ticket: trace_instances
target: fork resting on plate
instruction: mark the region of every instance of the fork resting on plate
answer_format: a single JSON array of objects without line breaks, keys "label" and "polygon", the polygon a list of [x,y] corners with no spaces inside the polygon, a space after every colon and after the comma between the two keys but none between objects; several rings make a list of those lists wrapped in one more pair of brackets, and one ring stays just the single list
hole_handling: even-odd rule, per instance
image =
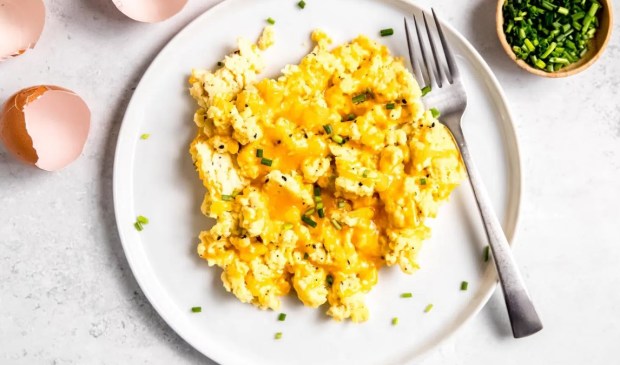
[{"label": "fork resting on plate", "polygon": [[[411,38],[407,18],[404,19],[409,55],[415,78],[420,84],[437,90],[424,96],[425,103],[441,110],[441,121],[450,131],[460,150],[483,222],[503,291],[514,337],[519,338],[531,335],[541,330],[543,326],[531,300],[514,259],[509,245],[492,205],[479,173],[474,164],[461,127],[461,120],[467,104],[467,98],[454,57],[446,40],[434,10],[432,10],[435,32],[423,12],[426,41],[414,13],[414,26],[419,46],[419,52],[414,52],[414,46]],[[436,47],[434,39],[438,37],[443,51],[443,56]],[[430,55],[425,44],[430,44]]]}]

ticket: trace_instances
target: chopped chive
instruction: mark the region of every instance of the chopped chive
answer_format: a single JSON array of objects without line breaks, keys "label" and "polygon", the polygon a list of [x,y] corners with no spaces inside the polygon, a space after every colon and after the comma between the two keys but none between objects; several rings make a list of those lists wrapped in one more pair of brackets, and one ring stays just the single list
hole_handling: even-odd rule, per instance
[{"label": "chopped chive", "polygon": [[224,66],[224,63],[222,61],[218,61],[217,64],[218,67],[220,67]]},{"label": "chopped chive", "polygon": [[270,17],[265,20],[270,24],[273,25],[276,23],[274,19]]},{"label": "chopped chive", "polygon": [[321,187],[318,185],[314,185],[313,188],[313,195],[316,197],[321,196]]},{"label": "chopped chive", "polygon": [[428,93],[432,91],[432,87],[430,86],[426,86],[421,89],[422,95],[423,96],[427,95]]},{"label": "chopped chive", "polygon": [[433,308],[433,304],[429,304],[425,307],[424,312],[426,313],[430,312]]},{"label": "chopped chive", "polygon": [[329,273],[326,277],[326,284],[327,282],[328,286],[332,286],[334,281],[334,279],[332,275],[330,274]]},{"label": "chopped chive", "polygon": [[318,208],[317,212],[319,217],[322,218],[326,217],[325,216],[324,209],[322,208]]},{"label": "chopped chive", "polygon": [[354,104],[358,104],[363,102],[366,101],[367,97],[367,94],[365,93],[361,93],[363,94],[359,94],[352,97],[352,101]]},{"label": "chopped chive", "polygon": [[232,195],[231,193],[232,198],[234,198],[240,194],[240,192],[239,191],[235,189],[235,191],[234,189]]},{"label": "chopped chive", "polygon": [[380,35],[383,37],[390,36],[394,34],[394,30],[391,28],[388,28],[380,30]]},{"label": "chopped chive", "polygon": [[233,196],[231,195],[223,195],[225,194],[221,195],[221,199],[224,201],[231,201],[233,200]]},{"label": "chopped chive", "polygon": [[309,259],[309,255],[306,251],[306,253],[304,253],[304,259],[307,260]]},{"label": "chopped chive", "polygon": [[263,149],[257,149],[256,152],[256,157],[261,158],[263,157]]},{"label": "chopped chive", "polygon": [[149,222],[148,218],[144,217],[146,216],[139,215],[138,217],[137,215],[137,222],[138,222],[142,224],[148,224]]},{"label": "chopped chive", "polygon": [[282,337],[282,332],[277,332],[274,336],[274,337],[276,340],[280,340]]},{"label": "chopped chive", "polygon": [[524,41],[525,46],[527,47],[530,52],[533,52],[535,50],[535,46],[534,45],[527,37]]},{"label": "chopped chive", "polygon": [[367,178],[368,176],[368,170],[365,169],[362,174],[362,176],[363,178]]},{"label": "chopped chive", "polygon": [[463,291],[467,291],[468,287],[468,282],[466,281],[462,281],[461,283],[460,290]]},{"label": "chopped chive", "polygon": [[322,198],[319,194],[319,196],[314,196],[314,200],[317,205],[319,203],[322,202]]},{"label": "chopped chive", "polygon": [[150,134],[146,133],[144,134],[143,134],[139,137],[143,140],[147,140],[150,136]]},{"label": "chopped chive", "polygon": [[324,205],[322,201],[320,201],[316,203],[316,209],[319,210],[324,208]]},{"label": "chopped chive", "polygon": [[287,315],[284,313],[280,313],[278,316],[278,321],[285,321]]},{"label": "chopped chive", "polygon": [[440,116],[440,112],[435,108],[431,108],[430,111],[431,113],[433,118],[438,118]]},{"label": "chopped chive", "polygon": [[352,113],[350,113],[345,116],[347,117],[342,119],[344,120],[349,121],[352,121],[356,119],[356,115]]},{"label": "chopped chive", "polygon": [[285,223],[282,228],[284,230],[289,230],[293,228],[293,224],[291,223]]},{"label": "chopped chive", "polygon": [[273,161],[271,159],[263,158],[261,160],[261,164],[267,166],[272,166]]},{"label": "chopped chive", "polygon": [[304,215],[304,216],[301,217],[302,221],[313,228],[315,228],[317,226],[317,222],[316,222],[309,217]]},{"label": "chopped chive", "polygon": [[421,178],[419,182],[420,182],[420,185],[426,185],[427,183],[427,179],[425,178]]},{"label": "chopped chive", "polygon": [[331,126],[332,125],[327,124],[322,126],[324,127],[323,128],[327,134],[332,134],[333,130]]},{"label": "chopped chive", "polygon": [[412,296],[413,296],[411,292],[405,292],[407,293],[403,293],[399,296],[402,298],[412,298]]},{"label": "chopped chive", "polygon": [[399,321],[398,317],[393,317],[391,321],[391,324],[394,326],[398,324],[399,322]]},{"label": "chopped chive", "polygon": [[339,135],[335,134],[337,135],[332,135],[331,138],[333,141],[339,144],[343,144],[344,142],[344,138]]},{"label": "chopped chive", "polygon": [[311,208],[307,210],[304,214],[306,216],[310,216],[315,213],[315,208]]},{"label": "chopped chive", "polygon": [[143,225],[139,222],[135,222],[134,225],[135,229],[139,232],[143,230]]},{"label": "chopped chive", "polygon": [[386,109],[389,110],[395,109],[395,104],[393,103],[389,103],[387,104],[386,105]]},{"label": "chopped chive", "polygon": [[567,8],[560,6],[559,8],[558,6],[557,12],[563,15],[567,15],[569,14],[569,10]]},{"label": "chopped chive", "polygon": [[342,230],[342,226],[341,225],[337,220],[333,219],[330,220],[330,221],[334,228],[338,230]]},{"label": "chopped chive", "polygon": [[483,255],[484,262],[488,262],[490,257],[490,248],[491,247],[487,246],[484,248]]},{"label": "chopped chive", "polygon": [[198,306],[194,307],[192,307],[191,310],[193,313],[198,313],[202,312],[202,307]]},{"label": "chopped chive", "polygon": [[297,4],[300,9],[304,9],[306,5],[306,2],[302,0],[297,3]]}]

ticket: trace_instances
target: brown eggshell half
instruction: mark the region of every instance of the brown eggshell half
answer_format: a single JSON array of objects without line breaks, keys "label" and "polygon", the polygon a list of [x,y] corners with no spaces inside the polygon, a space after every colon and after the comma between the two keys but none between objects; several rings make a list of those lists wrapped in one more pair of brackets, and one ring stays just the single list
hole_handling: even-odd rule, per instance
[{"label": "brown eggshell half", "polygon": [[85,144],[90,126],[90,111],[87,105],[78,95],[71,91],[57,86],[35,86],[21,91],[11,97],[6,103],[0,116],[0,138],[10,152],[23,162],[35,165],[43,170],[52,171],[58,170],[66,166],[77,158],[81,153]]},{"label": "brown eggshell half", "polygon": [[127,16],[135,20],[143,22],[152,23],[163,21],[173,16],[183,9],[187,2],[187,0],[112,0],[118,9]]},{"label": "brown eggshell half", "polygon": [[44,27],[45,21],[45,6],[42,0],[0,0],[0,61],[9,57],[21,55],[27,50],[34,47],[38,40]]}]

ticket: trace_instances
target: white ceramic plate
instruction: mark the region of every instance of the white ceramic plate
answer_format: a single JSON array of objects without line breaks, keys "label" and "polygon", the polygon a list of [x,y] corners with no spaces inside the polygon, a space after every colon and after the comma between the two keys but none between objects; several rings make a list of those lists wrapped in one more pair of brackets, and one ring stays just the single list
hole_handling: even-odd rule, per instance
[{"label": "white ceramic plate", "polygon": [[[196,256],[195,249],[199,231],[209,228],[210,222],[199,213],[203,190],[193,167],[187,147],[196,130],[192,120],[194,103],[187,93],[189,71],[195,67],[211,67],[226,54],[234,50],[238,35],[256,39],[269,16],[276,19],[277,44],[266,53],[267,76],[274,76],[287,63],[296,63],[310,48],[309,32],[317,27],[327,31],[337,43],[346,41],[361,33],[376,37],[398,55],[406,56],[406,45],[402,24],[403,17],[419,10],[415,5],[404,1],[366,0],[311,0],[303,11],[297,8],[295,0],[228,0],[205,13],[180,32],[160,53],[143,77],[126,112],[117,146],[114,171],[114,197],[117,222],[126,255],[136,278],[152,305],[176,332],[205,355],[222,364],[378,364],[382,365],[409,363],[450,335],[484,305],[495,287],[496,275],[491,263],[483,263],[482,254],[486,241],[468,183],[458,188],[433,223],[433,237],[425,245],[420,257],[421,269],[409,277],[395,268],[382,270],[378,284],[367,297],[371,317],[366,324],[332,322],[324,313],[326,308],[314,309],[305,307],[292,296],[285,299],[281,311],[289,314],[285,322],[278,322],[276,313],[241,303],[222,288],[219,269],[210,267]],[[517,142],[502,90],[486,64],[468,42],[453,29],[446,25],[446,34],[457,55],[469,99],[464,129],[475,157],[508,237],[513,238],[519,209],[520,193],[520,166]],[[132,226],[139,213],[150,218],[150,222],[140,234]],[[395,29],[394,37],[379,38],[378,31],[389,26]],[[469,282],[469,291],[458,290],[463,279]],[[400,299],[401,292],[413,292],[413,299]],[[189,310],[194,306],[202,306],[203,312],[196,315]],[[422,311],[429,302],[434,304],[433,310],[426,314]],[[401,320],[397,326],[391,326],[391,318],[397,316]],[[276,332],[283,332],[283,338],[277,342],[273,337]],[[151,133],[149,140],[140,140],[141,133]]]}]

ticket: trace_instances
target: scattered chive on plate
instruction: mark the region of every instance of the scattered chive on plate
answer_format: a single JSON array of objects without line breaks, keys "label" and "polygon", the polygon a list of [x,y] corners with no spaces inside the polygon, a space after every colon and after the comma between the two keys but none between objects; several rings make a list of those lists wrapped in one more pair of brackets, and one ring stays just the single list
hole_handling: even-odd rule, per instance
[{"label": "scattered chive on plate", "polygon": [[582,71],[591,65],[600,57],[610,38],[612,21],[610,0],[499,0],[496,15],[498,36],[506,53],[522,68],[533,74],[546,77],[566,77]]}]

